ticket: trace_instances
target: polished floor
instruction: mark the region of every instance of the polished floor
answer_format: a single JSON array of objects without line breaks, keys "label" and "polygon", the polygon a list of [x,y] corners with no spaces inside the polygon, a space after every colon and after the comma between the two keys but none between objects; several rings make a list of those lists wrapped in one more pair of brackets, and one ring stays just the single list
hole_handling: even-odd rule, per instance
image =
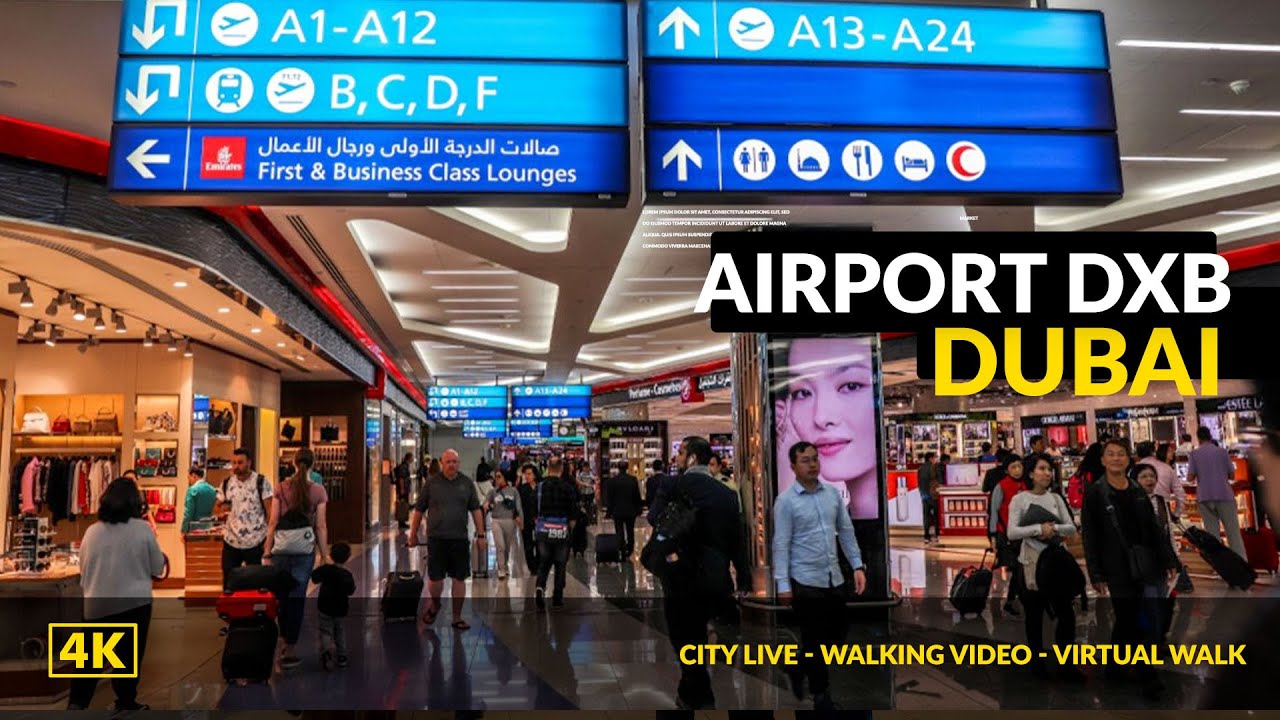
[{"label": "polished floor", "polygon": [[[176,600],[158,599],[142,675],[142,700],[158,710],[263,710],[273,708],[319,710],[476,710],[494,713],[535,710],[649,711],[674,708],[679,671],[660,610],[660,593],[649,574],[635,563],[596,565],[591,554],[571,560],[565,608],[539,613],[532,599],[533,579],[522,573],[503,581],[491,578],[469,580],[465,616],[472,628],[464,631],[450,628],[447,606],[434,625],[384,623],[377,610],[380,580],[390,568],[422,567],[420,552],[408,552],[400,535],[387,534],[362,547],[349,564],[360,588],[347,624],[352,666],[344,670],[324,672],[314,648],[315,607],[309,606],[300,668],[277,675],[269,684],[229,687],[221,680],[219,622],[209,608],[185,608]],[[1109,683],[1095,673],[1082,685],[1037,681],[1023,668],[946,665],[939,666],[834,668],[833,686],[837,701],[850,708],[918,710],[1045,709],[1171,709],[1195,707],[1205,684],[1204,668],[1172,668],[1162,674],[1168,690],[1158,702],[1145,701],[1134,685]],[[979,618],[960,618],[944,600],[956,571],[975,562],[981,553],[970,542],[954,541],[927,548],[915,538],[894,536],[890,545],[894,589],[904,600],[887,618],[862,617],[847,640],[859,644],[1020,643],[1024,638],[1022,619],[1006,616],[1000,606],[1005,583],[998,579],[989,610]],[[1247,595],[1228,590],[1209,575],[1197,575],[1197,592],[1181,600],[1170,641],[1207,642],[1224,638],[1235,628],[1230,614],[1239,612],[1237,597],[1256,598],[1266,587]],[[718,709],[800,709],[781,670],[771,667],[717,666],[712,671]],[[718,628],[713,643],[797,643],[797,633],[771,613],[756,613],[737,626]],[[1077,637],[1080,642],[1107,642],[1110,616],[1093,603],[1079,618]],[[104,708],[112,699],[104,682],[93,705]]]}]

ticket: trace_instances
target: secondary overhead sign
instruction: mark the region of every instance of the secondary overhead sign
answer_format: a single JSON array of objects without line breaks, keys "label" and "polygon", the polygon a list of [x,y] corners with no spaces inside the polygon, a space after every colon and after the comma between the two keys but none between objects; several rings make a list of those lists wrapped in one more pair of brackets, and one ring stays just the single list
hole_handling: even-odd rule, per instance
[{"label": "secondary overhead sign", "polygon": [[926,194],[1003,202],[1054,195],[1059,202],[1106,202],[1122,193],[1105,28],[1101,13],[827,2],[729,2],[718,0],[645,0],[646,182],[651,193],[676,200],[706,200],[708,194],[764,195],[793,193],[897,197]]},{"label": "secondary overhead sign", "polygon": [[591,387],[587,385],[536,385],[511,387],[511,418],[560,419],[576,419],[589,418],[591,414]]},{"label": "secondary overhead sign", "polygon": [[210,192],[199,201],[267,199],[278,202],[329,202],[351,194],[371,202],[465,203],[467,196],[502,197],[511,204],[613,205],[623,203],[629,190],[626,6],[621,0],[442,0],[425,4],[416,0],[197,2],[193,0],[125,0],[114,112],[111,188],[140,202],[187,204],[195,202],[194,190]]},{"label": "secondary overhead sign", "polygon": [[500,386],[429,386],[427,394],[427,416],[434,420],[454,421],[459,420],[474,420],[505,421],[508,416],[507,388]]}]

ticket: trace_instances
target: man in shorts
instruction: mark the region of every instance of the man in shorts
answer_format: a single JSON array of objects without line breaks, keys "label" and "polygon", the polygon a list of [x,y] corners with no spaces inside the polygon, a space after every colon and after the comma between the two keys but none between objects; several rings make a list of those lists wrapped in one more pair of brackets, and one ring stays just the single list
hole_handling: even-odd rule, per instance
[{"label": "man in shorts", "polygon": [[422,516],[427,515],[426,538],[430,603],[423,620],[429,625],[433,623],[440,610],[445,577],[452,578],[452,628],[466,631],[471,626],[461,617],[466,594],[465,582],[470,576],[471,540],[469,536],[467,514],[471,513],[477,530],[476,541],[483,547],[485,542],[483,517],[475,481],[460,472],[460,455],[454,450],[445,450],[440,459],[441,473],[427,479],[421,490],[410,521],[409,546],[415,548]]}]

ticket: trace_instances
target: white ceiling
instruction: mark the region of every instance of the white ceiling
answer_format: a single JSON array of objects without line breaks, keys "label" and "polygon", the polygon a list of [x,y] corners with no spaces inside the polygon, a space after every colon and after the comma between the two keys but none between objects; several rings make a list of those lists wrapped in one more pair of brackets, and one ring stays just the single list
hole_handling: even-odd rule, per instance
[{"label": "white ceiling", "polygon": [[[407,373],[456,381],[583,380],[590,382],[655,372],[725,356],[727,343],[690,310],[708,261],[706,248],[671,248],[651,233],[662,232],[635,192],[629,208],[609,210],[525,210],[393,208],[270,208],[267,215],[353,314],[374,331]],[[871,225],[880,230],[1046,229],[1211,229],[1221,231],[1223,244],[1254,244],[1280,238],[1280,119],[1182,115],[1182,109],[1280,110],[1280,54],[1121,48],[1123,39],[1280,44],[1280,11],[1275,0],[1050,0],[1051,7],[1104,10],[1110,35],[1123,155],[1219,158],[1213,163],[1124,163],[1126,199],[1106,209],[1037,209],[855,206],[789,209],[791,224]],[[109,0],[0,0],[0,78],[17,84],[0,90],[0,113],[102,138],[109,135],[120,3]],[[632,186],[639,188],[639,140],[634,137]],[[1250,80],[1249,92],[1236,96],[1227,86],[1240,78]],[[1219,215],[1224,211],[1262,214]]]}]

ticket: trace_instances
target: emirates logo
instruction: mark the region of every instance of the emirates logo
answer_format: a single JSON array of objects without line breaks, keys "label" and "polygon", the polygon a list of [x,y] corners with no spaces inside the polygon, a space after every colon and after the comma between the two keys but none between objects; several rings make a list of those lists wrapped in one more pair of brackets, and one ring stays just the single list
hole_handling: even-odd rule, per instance
[{"label": "emirates logo", "polygon": [[200,175],[201,179],[243,179],[245,175],[246,151],[247,142],[245,137],[204,137],[202,145],[202,153]]}]

